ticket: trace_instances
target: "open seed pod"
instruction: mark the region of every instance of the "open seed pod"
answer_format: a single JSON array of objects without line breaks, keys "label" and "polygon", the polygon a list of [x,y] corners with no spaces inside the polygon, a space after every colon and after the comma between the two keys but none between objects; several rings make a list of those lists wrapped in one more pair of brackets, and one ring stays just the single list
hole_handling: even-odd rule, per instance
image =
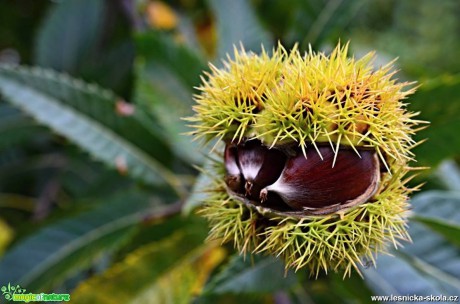
[{"label": "open seed pod", "polygon": [[288,54],[280,45],[271,57],[264,51],[261,56],[243,51],[235,51],[235,59],[225,63],[224,69],[213,68],[200,89],[194,116],[189,119],[196,131],[194,135],[211,140],[216,138],[225,142],[225,150],[211,190],[200,212],[209,220],[211,227],[210,238],[233,243],[240,252],[263,252],[283,257],[287,268],[301,269],[305,267],[317,276],[322,271],[343,269],[346,275],[365,262],[374,261],[374,254],[384,252],[388,243],[398,246],[400,240],[409,240],[406,229],[407,201],[410,190],[405,185],[410,168],[407,164],[415,157],[409,150],[416,144],[411,138],[419,121],[413,119],[415,114],[408,112],[403,101],[415,89],[405,89],[411,83],[397,83],[393,78],[392,65],[376,68],[372,66],[373,53],[358,60],[347,57],[348,45],[338,47],[328,56],[310,51],[303,56],[296,48]]}]

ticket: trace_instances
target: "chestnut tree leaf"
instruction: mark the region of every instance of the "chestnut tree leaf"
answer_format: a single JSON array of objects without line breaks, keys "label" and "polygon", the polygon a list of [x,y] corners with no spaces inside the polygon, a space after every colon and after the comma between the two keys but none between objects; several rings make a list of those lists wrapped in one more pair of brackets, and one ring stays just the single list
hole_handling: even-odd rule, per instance
[{"label": "chestnut tree leaf", "polygon": [[33,69],[0,65],[0,92],[6,100],[39,122],[49,127],[55,132],[69,139],[97,159],[118,170],[123,174],[127,174],[151,184],[170,185],[180,192],[181,182],[171,171],[168,167],[174,160],[165,139],[147,124],[136,110],[132,113],[117,113],[119,105],[126,107],[126,103],[115,96],[111,92],[59,73],[39,68]]}]

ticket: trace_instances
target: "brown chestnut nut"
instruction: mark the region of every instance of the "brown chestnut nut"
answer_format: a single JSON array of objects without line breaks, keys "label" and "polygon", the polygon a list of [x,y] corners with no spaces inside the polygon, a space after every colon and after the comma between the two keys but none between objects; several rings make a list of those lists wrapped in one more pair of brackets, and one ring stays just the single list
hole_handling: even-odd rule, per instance
[{"label": "brown chestnut nut", "polygon": [[262,145],[261,141],[253,140],[238,146],[238,160],[241,171],[245,181],[245,195],[254,200],[259,200],[259,192],[265,187],[275,182],[279,177],[286,163],[286,157],[284,153],[276,149],[269,149]]},{"label": "brown chestnut nut", "polygon": [[277,181],[263,189],[260,193],[260,198],[262,202],[266,200],[269,190],[277,193],[285,203],[295,210],[321,209],[322,208],[339,210],[347,206],[351,206],[365,202],[377,191],[380,175],[379,161],[375,151],[361,150],[359,155],[353,150],[340,150],[334,163],[335,154],[330,146],[318,147],[321,157],[315,149],[311,148],[306,150],[306,155],[299,153],[296,157],[289,158],[281,175]]},{"label": "brown chestnut nut", "polygon": [[237,156],[237,147],[234,145],[227,145],[225,148],[224,157],[224,161],[226,172],[225,178],[225,182],[229,189],[237,193],[244,193],[244,183],[240,168],[238,163]]}]

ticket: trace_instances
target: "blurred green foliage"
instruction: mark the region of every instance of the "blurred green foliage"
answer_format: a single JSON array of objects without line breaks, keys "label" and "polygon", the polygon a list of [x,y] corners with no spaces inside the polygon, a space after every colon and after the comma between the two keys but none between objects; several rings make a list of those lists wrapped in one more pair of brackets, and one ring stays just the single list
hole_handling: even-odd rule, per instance
[{"label": "blurred green foliage", "polygon": [[[0,2],[0,285],[18,284],[32,292],[70,292],[74,303],[238,303],[319,303],[340,302],[371,303],[371,295],[441,294],[460,295],[460,171],[457,162],[460,156],[460,141],[457,133],[460,128],[460,61],[457,56],[460,45],[460,3],[455,0],[391,0],[286,0],[172,0],[167,2],[135,0],[17,0]],[[370,50],[378,50],[378,66],[398,57],[399,79],[420,83],[419,91],[407,101],[409,109],[422,112],[418,118],[432,122],[430,127],[419,132],[417,139],[429,139],[414,150],[420,163],[413,166],[430,166],[415,183],[426,180],[428,184],[411,200],[414,208],[409,228],[414,242],[390,256],[378,256],[376,268],[362,269],[364,280],[356,275],[342,281],[341,274],[323,274],[315,281],[306,272],[287,273],[279,260],[261,256],[241,258],[230,248],[204,242],[208,225],[192,211],[200,202],[200,193],[193,191],[195,182],[206,183],[206,176],[200,174],[195,165],[206,165],[208,157],[191,138],[181,135],[189,130],[181,117],[192,114],[193,95],[208,61],[218,65],[237,42],[256,52],[263,46],[268,50],[279,41],[289,48],[298,43],[300,49],[329,50],[339,41],[351,41],[352,52],[359,56]]]}]

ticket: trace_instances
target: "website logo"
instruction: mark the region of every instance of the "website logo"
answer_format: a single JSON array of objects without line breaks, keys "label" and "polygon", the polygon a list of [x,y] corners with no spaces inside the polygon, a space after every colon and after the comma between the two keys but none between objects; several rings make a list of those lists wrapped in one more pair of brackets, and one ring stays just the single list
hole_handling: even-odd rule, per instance
[{"label": "website logo", "polygon": [[2,286],[0,289],[4,298],[9,301],[20,302],[26,302],[26,303],[34,301],[37,302],[55,302],[70,301],[70,294],[59,294],[51,293],[53,294],[39,293],[41,294],[26,293],[26,289],[21,287],[20,285],[13,286],[9,282],[7,286]]}]

